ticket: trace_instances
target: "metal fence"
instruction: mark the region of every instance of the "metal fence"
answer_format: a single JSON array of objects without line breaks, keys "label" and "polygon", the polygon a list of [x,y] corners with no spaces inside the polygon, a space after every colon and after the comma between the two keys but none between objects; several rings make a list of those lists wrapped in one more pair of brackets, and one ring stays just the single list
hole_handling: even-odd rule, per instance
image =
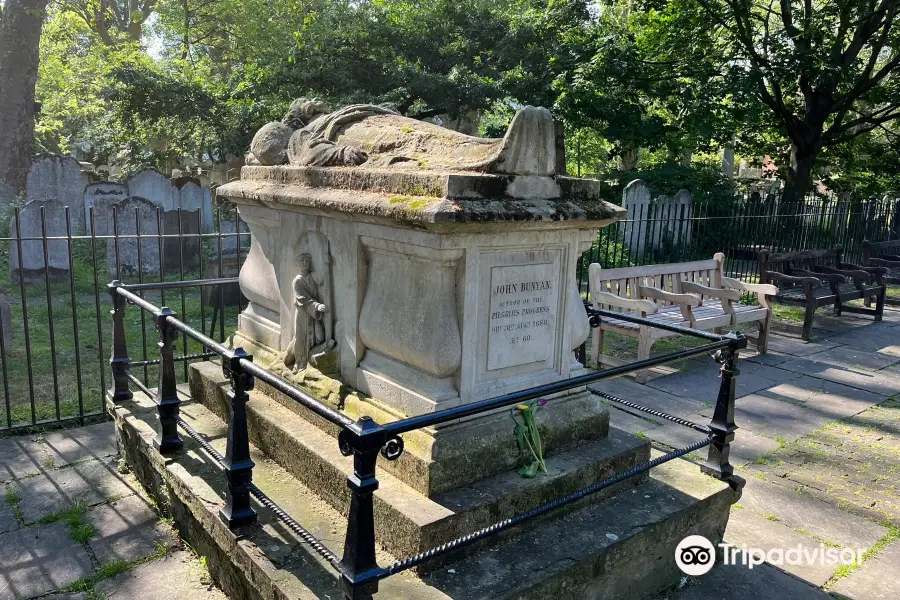
[{"label": "metal fence", "polygon": [[[213,230],[204,234],[198,211],[111,211],[101,215],[89,210],[86,226],[80,225],[67,206],[64,217],[44,211],[28,214],[16,207],[0,218],[0,277],[0,375],[2,379],[2,400],[0,404],[0,434],[16,433],[32,427],[60,423],[83,423],[105,418],[102,391],[109,387],[110,326],[107,282],[114,278],[130,284],[235,277],[249,246],[250,234],[233,209],[223,205],[215,210]],[[140,291],[147,298],[180,312],[185,321],[219,341],[224,341],[244,303],[236,282],[216,288],[198,287]],[[156,323],[137,310],[125,329],[135,362],[134,373],[145,386],[157,379],[157,361],[149,359],[157,353]],[[179,368],[179,382],[187,382],[188,362],[204,359],[204,348],[182,335],[178,341],[179,353],[187,358]]]},{"label": "metal fence", "polygon": [[733,202],[722,204],[696,202],[691,206],[650,205],[635,211],[634,217],[602,230],[592,248],[583,255],[576,271],[581,292],[588,292],[587,272],[589,263],[599,263],[603,269],[707,259],[719,252],[726,254],[725,269],[729,276],[753,282],[758,279],[758,256],[761,249],[777,252],[844,246],[844,260],[859,264],[863,240],[880,241],[895,238],[900,232],[900,203],[897,199],[841,199],[820,196],[810,197],[798,202],[780,202],[776,197],[762,198],[758,195],[737,196]]}]

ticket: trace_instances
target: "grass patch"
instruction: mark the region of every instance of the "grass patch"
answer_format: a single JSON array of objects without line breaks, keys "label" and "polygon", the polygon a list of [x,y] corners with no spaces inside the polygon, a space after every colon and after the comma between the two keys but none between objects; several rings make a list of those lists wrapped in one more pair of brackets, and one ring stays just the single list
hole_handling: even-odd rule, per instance
[{"label": "grass patch", "polygon": [[80,543],[85,543],[91,539],[96,533],[95,527],[91,524],[83,520],[88,508],[86,504],[82,501],[76,501],[73,505],[45,515],[37,521],[42,524],[48,524],[62,521],[68,526],[70,538]]},{"label": "grass patch", "polygon": [[20,526],[24,525],[24,518],[22,514],[21,508],[19,505],[23,498],[19,491],[10,484],[5,485],[5,501],[13,510],[14,517]]},{"label": "grass patch", "polygon": [[776,515],[769,513],[764,515],[764,517],[768,520],[775,522],[778,522],[782,519]]},{"label": "grass patch", "polygon": [[861,566],[868,560],[875,557],[889,545],[900,540],[900,528],[890,523],[881,524],[889,528],[888,533],[880,539],[870,548],[863,553],[861,562],[848,565],[841,565],[835,572],[831,579],[823,586],[826,590],[840,580],[848,576]]}]

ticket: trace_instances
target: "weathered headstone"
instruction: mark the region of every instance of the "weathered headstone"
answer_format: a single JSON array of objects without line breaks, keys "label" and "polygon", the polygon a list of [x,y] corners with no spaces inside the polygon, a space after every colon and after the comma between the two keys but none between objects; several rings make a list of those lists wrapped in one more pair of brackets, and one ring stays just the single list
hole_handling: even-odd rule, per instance
[{"label": "weathered headstone", "polygon": [[39,159],[32,163],[27,178],[27,201],[56,201],[61,205],[70,207],[74,227],[83,226],[83,196],[85,188],[89,184],[88,176],[82,172],[80,163],[72,157],[51,156]]},{"label": "weathered headstone", "polygon": [[[230,219],[226,220],[222,220],[219,225],[219,231],[221,235],[221,251],[224,256],[237,255],[238,241],[240,241],[241,255],[246,257],[250,244],[249,230],[245,222],[240,221],[240,230],[242,234],[240,238],[236,234],[235,222]],[[218,239],[213,238],[213,246],[209,259],[214,260],[218,255]]]},{"label": "weathered headstone", "polygon": [[[112,182],[98,182],[88,185],[85,189],[83,202],[84,210],[84,220],[86,232],[90,233],[91,229],[90,211],[92,207],[95,207],[101,198],[109,198],[113,204],[122,200],[128,197],[128,188],[123,184]],[[95,219],[94,227],[97,231],[97,224],[98,212],[95,208],[94,220]]]},{"label": "weathered headstone", "polygon": [[[109,274],[119,278],[137,275],[141,271],[146,275],[155,275],[159,273],[160,261],[159,230],[157,205],[146,198],[138,197],[130,197],[113,205],[112,210],[116,220],[118,232],[118,245],[114,239],[107,240],[107,251]],[[138,232],[141,237],[139,246],[137,236]]]},{"label": "weathered headstone", "polygon": [[5,349],[8,353],[12,343],[12,319],[11,308],[8,299],[5,294],[0,293],[0,324],[2,324],[2,338]]},{"label": "weathered headstone", "polygon": [[628,184],[623,192],[623,207],[627,212],[627,220],[620,224],[624,242],[634,254],[643,256],[647,251],[660,247],[663,243],[688,243],[691,237],[690,220],[692,212],[692,194],[686,190],[681,190],[673,197],[663,195],[652,200],[649,188],[642,180],[635,180]]},{"label": "weathered headstone", "polygon": [[[177,272],[181,269],[194,269],[200,266],[200,235],[199,210],[183,210],[167,211],[163,213],[163,234],[170,237],[165,237],[163,242],[164,268],[167,272]],[[179,214],[181,223],[179,228]]]},{"label": "weathered headstone", "polygon": [[227,175],[228,168],[227,165],[221,164],[217,164],[212,167],[209,177],[210,179],[210,184],[223,185],[228,182]]},{"label": "weathered headstone", "polygon": [[200,211],[202,204],[202,190],[200,186],[193,181],[189,181],[182,186],[178,186],[179,200],[180,208],[185,211]]},{"label": "weathered headstone", "polygon": [[[43,283],[47,272],[52,283],[67,279],[69,272],[69,255],[68,242],[64,240],[46,240],[47,252],[45,257],[43,235],[45,230],[47,237],[65,237],[67,233],[66,218],[66,208],[62,203],[52,200],[45,201],[33,200],[25,204],[19,211],[18,222],[14,215],[10,222],[10,232],[13,239],[10,243],[10,278],[16,282],[21,277],[26,283]],[[74,215],[81,211],[70,211],[70,219],[74,220]],[[21,257],[18,249],[21,242]]]},{"label": "weathered headstone", "polygon": [[17,196],[17,195],[14,189],[4,183],[0,182],[0,207],[8,206],[14,202]]},{"label": "weathered headstone", "polygon": [[147,169],[130,176],[127,181],[129,196],[144,198],[165,210],[172,210],[178,207],[177,199],[174,194],[171,180],[157,170]]}]

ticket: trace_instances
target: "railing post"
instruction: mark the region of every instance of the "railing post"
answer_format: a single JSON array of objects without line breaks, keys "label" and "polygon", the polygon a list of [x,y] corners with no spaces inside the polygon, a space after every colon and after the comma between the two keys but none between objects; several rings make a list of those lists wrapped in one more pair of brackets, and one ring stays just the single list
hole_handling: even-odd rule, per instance
[{"label": "railing post", "polygon": [[382,436],[371,434],[381,428],[369,417],[362,417],[357,423],[358,431],[343,430],[339,437],[340,450],[346,456],[354,456],[354,474],[348,478],[348,486],[352,492],[343,555],[340,565],[342,591],[348,600],[370,600],[378,589],[378,580],[367,576],[371,572],[379,568],[376,561],[373,494],[380,487],[375,473],[378,454],[385,442]]},{"label": "railing post", "polygon": [[130,363],[130,359],[128,355],[124,319],[125,308],[127,304],[126,299],[117,292],[118,288],[122,286],[121,282],[117,280],[108,285],[108,292],[111,297],[113,308],[110,312],[113,321],[113,325],[110,364],[112,375],[112,388],[108,391],[113,403],[117,403],[132,399],[133,395],[129,388],[127,373]]},{"label": "railing post", "polygon": [[253,387],[253,376],[241,367],[241,359],[251,361],[253,357],[240,348],[236,348],[232,357],[223,358],[223,369],[225,376],[230,379],[232,388],[228,395],[230,401],[229,406],[226,453],[224,459],[224,466],[227,480],[226,503],[219,513],[221,519],[231,530],[257,522],[257,515],[250,505],[249,485],[252,481],[252,471],[254,464],[250,455],[250,450],[246,406],[249,399],[249,392]]},{"label": "railing post", "polygon": [[732,343],[726,348],[721,349],[715,356],[715,361],[721,365],[720,372],[721,382],[712,420],[710,424],[712,443],[709,447],[708,457],[705,464],[701,468],[702,472],[722,480],[728,480],[733,474],[734,470],[729,461],[730,445],[734,438],[737,427],[734,421],[736,378],[739,373],[736,363],[739,348],[746,347],[746,339],[740,334],[731,333]]},{"label": "railing post", "polygon": [[168,317],[176,317],[175,313],[167,307],[162,307],[157,317],[157,327],[159,334],[159,340],[158,345],[160,357],[159,372],[159,381],[155,400],[157,407],[159,426],[154,442],[154,447],[162,454],[168,454],[180,450],[183,446],[183,442],[178,433],[177,420],[179,413],[180,400],[177,393],[174,357],[174,345],[177,331],[168,321]]}]

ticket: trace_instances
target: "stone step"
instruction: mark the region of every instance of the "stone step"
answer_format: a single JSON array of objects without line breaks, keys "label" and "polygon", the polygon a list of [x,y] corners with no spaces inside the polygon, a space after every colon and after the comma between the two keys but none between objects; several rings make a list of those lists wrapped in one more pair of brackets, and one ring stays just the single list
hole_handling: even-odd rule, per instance
[{"label": "stone step", "polygon": [[[398,555],[416,554],[589,485],[648,460],[650,448],[647,440],[610,428],[608,437],[581,445],[546,459],[548,474],[532,479],[524,479],[512,470],[429,498],[382,469],[378,471],[379,489],[374,496],[379,540],[389,552]],[[352,458],[341,455],[335,438],[265,394],[254,393],[247,406],[248,424],[251,441],[257,448],[330,505],[343,513],[349,507],[349,492],[346,482],[352,471]],[[227,414],[224,393],[200,393],[197,400],[223,421]],[[633,487],[647,477],[638,476],[592,496],[583,502],[598,502],[623,489]]]},{"label": "stone step", "polygon": [[[583,505],[568,513],[556,513],[543,521],[527,523],[511,531],[507,539],[490,538],[478,552],[420,578],[408,570],[382,581],[375,599],[473,600],[525,598],[575,598],[644,600],[676,584],[682,576],[674,561],[674,548],[686,535],[704,535],[714,543],[720,541],[727,525],[730,506],[740,495],[726,484],[701,474],[696,464],[677,459],[652,470],[649,479],[602,502]],[[259,524],[233,535],[216,516],[224,501],[223,475],[190,438],[185,438],[185,451],[166,461],[152,448],[155,420],[151,401],[138,393],[135,399],[113,408],[119,442],[137,477],[175,520],[182,537],[207,559],[213,579],[229,597],[271,600],[286,598],[342,598],[331,567],[326,564],[264,508],[258,506]],[[254,480],[269,496],[340,557],[346,523],[344,513],[333,508],[254,447]],[[182,410],[185,419],[208,438],[217,450],[224,451],[226,431],[222,421],[198,403],[187,403]],[[399,557],[378,550],[379,565],[389,565]],[[385,521],[385,514],[376,514],[376,521]]]}]

